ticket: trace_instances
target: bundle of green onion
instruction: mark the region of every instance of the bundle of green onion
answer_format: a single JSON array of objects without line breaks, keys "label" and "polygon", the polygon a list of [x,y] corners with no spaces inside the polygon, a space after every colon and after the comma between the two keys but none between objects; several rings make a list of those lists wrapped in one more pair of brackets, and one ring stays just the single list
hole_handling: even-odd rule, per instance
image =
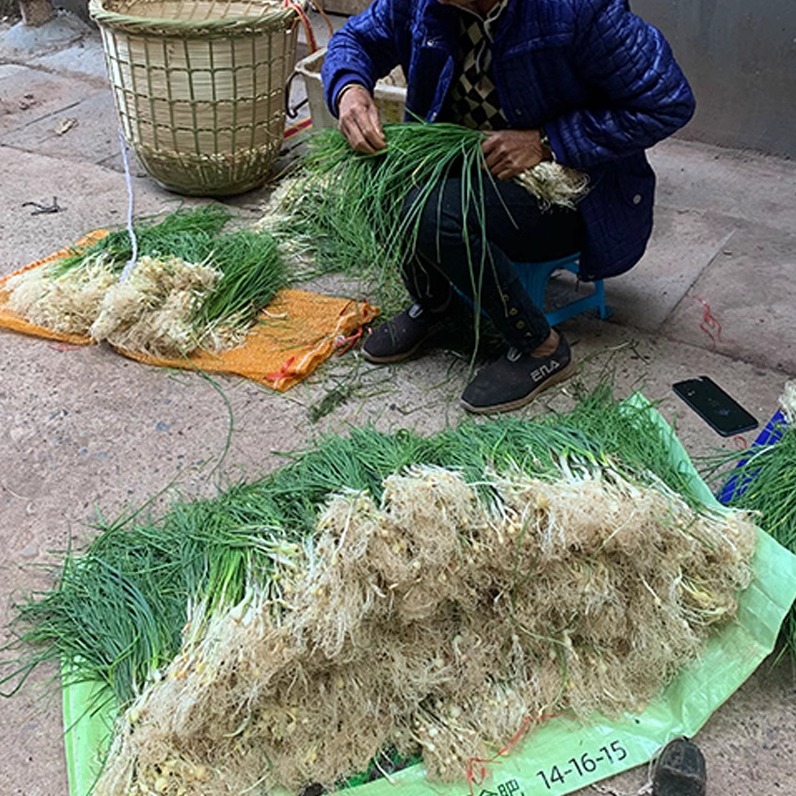
[{"label": "bundle of green onion", "polygon": [[239,793],[263,784],[298,789],[313,780],[331,786],[360,770],[383,749],[409,756],[422,752],[430,776],[459,777],[468,758],[481,757],[516,731],[524,716],[567,710],[586,717],[593,710],[625,710],[654,694],[700,647],[712,627],[733,617],[739,591],[749,582],[756,532],[743,514],[706,512],[687,475],[670,457],[665,431],[644,402],[615,402],[604,385],[566,414],[543,415],[535,423],[508,415],[486,423],[468,422],[426,438],[405,430],[388,435],[366,427],[326,437],[259,482],[229,488],[215,499],[176,503],[159,521],[133,517],[106,525],[85,552],[68,554],[57,587],[17,605],[18,658],[4,662],[3,686],[13,689],[43,660],[65,661],[67,681],[100,681],[121,712],[112,750],[96,791],[99,796],[138,792],[191,796]]},{"label": "bundle of green onion", "polygon": [[[301,165],[300,173],[275,194],[259,226],[272,232],[295,258],[303,259],[310,274],[313,266],[321,272],[337,272],[367,278],[380,304],[391,306],[401,291],[396,267],[414,248],[420,215],[434,189],[453,173],[462,176],[462,206],[465,216],[483,219],[485,184],[493,179],[486,168],[482,148],[484,132],[456,125],[441,123],[408,122],[383,126],[387,147],[373,156],[355,152],[336,129],[320,129],[309,140],[309,151]],[[587,188],[583,174],[556,164],[544,163],[517,179],[543,203],[572,206]],[[480,264],[470,263],[474,275]],[[482,235],[485,225],[478,223]]]},{"label": "bundle of green onion", "polygon": [[[483,424],[465,423],[427,438],[405,430],[387,436],[368,427],[352,429],[350,436],[329,435],[259,482],[229,488],[213,500],[178,502],[160,520],[123,519],[101,525],[97,536],[85,551],[68,553],[55,589],[19,604],[15,624],[22,656],[17,662],[6,662],[6,686],[43,661],[75,660],[74,678],[105,682],[121,705],[127,705],[154,673],[176,654],[190,604],[212,599],[227,604],[238,601],[251,580],[267,583],[282,542],[291,545],[313,536],[319,511],[331,494],[346,490],[363,491],[380,500],[384,479],[413,465],[442,466],[461,472],[468,482],[480,484],[486,471],[515,469],[535,475],[560,473],[562,458],[572,453],[595,463],[615,460],[641,480],[660,479],[694,506],[700,504],[688,478],[672,463],[661,438],[660,428],[645,409],[614,400],[605,385],[581,399],[571,413],[543,415],[532,423],[508,415]],[[485,498],[490,487],[481,486]]]},{"label": "bundle of green onion", "polygon": [[19,274],[8,281],[9,307],[33,323],[55,331],[84,334],[128,350],[164,356],[185,355],[198,348],[220,351],[241,343],[261,310],[286,282],[285,268],[274,239],[266,233],[249,230],[224,230],[232,215],[217,205],[195,209],[176,211],[161,219],[142,220],[134,227],[132,237],[126,229],[115,231],[48,264]]}]

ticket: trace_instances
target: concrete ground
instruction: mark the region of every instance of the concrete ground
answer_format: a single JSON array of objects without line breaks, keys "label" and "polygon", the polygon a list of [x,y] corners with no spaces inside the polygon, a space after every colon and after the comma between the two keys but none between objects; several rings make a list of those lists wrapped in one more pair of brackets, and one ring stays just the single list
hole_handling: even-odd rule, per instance
[{"label": "concrete ground", "polygon": [[[295,449],[320,433],[370,421],[383,431],[406,427],[429,433],[464,417],[458,403],[467,365],[444,350],[395,368],[379,369],[364,364],[356,350],[326,365],[308,381],[281,395],[236,378],[218,378],[216,385],[200,376],[146,367],[117,356],[104,347],[76,348],[0,331],[0,627],[11,617],[10,597],[51,583],[42,565],[53,560],[51,553],[86,538],[98,510],[111,517],[171,484],[189,495],[210,494],[221,479],[254,478],[282,463],[279,452]],[[659,176],[655,233],[643,261],[629,273],[607,282],[610,321],[580,316],[563,324],[587,381],[609,363],[615,371],[619,396],[638,389],[658,401],[693,458],[752,441],[755,431],[736,439],[721,438],[670,392],[674,381],[703,374],[713,377],[763,423],[775,412],[785,382],[796,374],[796,325],[793,312],[796,269],[796,163],[692,143],[686,131],[649,153]],[[8,25],[0,36],[0,275],[72,242],[88,229],[125,223],[128,199],[121,163],[116,118],[97,32],[70,28],[40,44],[9,36]],[[772,658],[714,715],[696,738],[707,759],[710,796],[773,796],[796,793],[796,691],[791,667]],[[7,743],[0,758],[0,793],[9,796],[66,796],[60,704],[49,671],[40,671],[20,694],[0,701],[0,736]],[[135,164],[132,178],[137,216],[173,208],[181,199],[161,189]],[[310,411],[337,385],[347,386],[347,399],[318,422],[310,421]],[[646,771],[639,769],[603,784],[607,793],[634,793],[645,783]],[[258,219],[267,188],[229,200],[245,219]],[[57,212],[36,212],[57,205]]]}]

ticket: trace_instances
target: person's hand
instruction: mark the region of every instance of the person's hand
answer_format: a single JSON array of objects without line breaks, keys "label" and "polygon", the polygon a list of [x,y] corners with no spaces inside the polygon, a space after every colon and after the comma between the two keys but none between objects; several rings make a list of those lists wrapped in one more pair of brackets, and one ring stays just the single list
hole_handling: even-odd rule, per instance
[{"label": "person's hand", "polygon": [[543,161],[550,159],[548,151],[542,146],[540,130],[502,130],[491,132],[482,146],[488,168],[492,175],[501,180],[508,180],[513,178]]},{"label": "person's hand", "polygon": [[377,108],[371,95],[364,86],[356,84],[344,88],[338,104],[339,129],[352,147],[357,151],[368,154],[373,154],[385,148],[386,143]]}]

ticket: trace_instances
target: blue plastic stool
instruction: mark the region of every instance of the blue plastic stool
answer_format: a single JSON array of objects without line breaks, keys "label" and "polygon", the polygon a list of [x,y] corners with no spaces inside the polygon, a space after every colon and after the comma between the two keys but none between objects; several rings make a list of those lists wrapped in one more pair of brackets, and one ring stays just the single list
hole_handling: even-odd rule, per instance
[{"label": "blue plastic stool", "polygon": [[[579,271],[579,253],[561,259],[537,263],[515,263],[518,277],[532,301],[539,307],[545,309],[545,294],[549,279],[557,270],[566,270],[577,275]],[[594,309],[602,320],[611,316],[611,309],[605,304],[605,292],[603,280],[592,281],[593,289],[589,295],[581,297],[558,308],[544,313],[549,324],[554,325],[581,313]]]}]

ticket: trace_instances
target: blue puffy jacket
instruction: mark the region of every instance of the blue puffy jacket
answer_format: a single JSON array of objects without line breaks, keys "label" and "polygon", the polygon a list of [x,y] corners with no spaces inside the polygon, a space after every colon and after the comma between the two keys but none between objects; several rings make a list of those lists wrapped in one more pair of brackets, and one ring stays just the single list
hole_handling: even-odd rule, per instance
[{"label": "blue puffy jacket", "polygon": [[[622,273],[636,264],[643,254],[652,229],[655,177],[643,151],[683,126],[692,116],[695,104],[693,94],[661,32],[630,12],[627,0],[511,0],[495,27],[493,46],[493,78],[510,126],[519,130],[544,127],[558,162],[588,172],[592,189],[579,205],[587,234],[581,256],[581,277],[589,280]],[[432,0],[375,0],[366,11],[350,19],[331,39],[322,72],[326,104],[336,113],[336,96],[345,84],[354,80],[373,90],[376,81],[400,63],[407,78],[406,112],[434,122],[454,78],[458,9]]]}]

